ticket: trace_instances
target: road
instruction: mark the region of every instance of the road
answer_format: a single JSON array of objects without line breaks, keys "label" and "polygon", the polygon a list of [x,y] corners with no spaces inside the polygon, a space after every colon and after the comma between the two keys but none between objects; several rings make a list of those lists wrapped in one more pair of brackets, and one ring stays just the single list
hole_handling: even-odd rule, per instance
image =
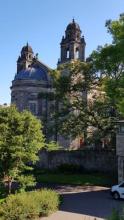
[{"label": "road", "polygon": [[86,189],[81,191],[63,194],[63,203],[61,206],[61,210],[63,211],[80,214],[91,216],[94,216],[100,218],[105,218],[109,216],[110,216],[111,213],[113,208],[120,210],[121,210],[122,206],[124,206],[124,201],[116,201],[111,197],[110,193],[110,189],[101,187],[89,187],[89,190],[87,187]]},{"label": "road", "polygon": [[120,210],[122,209],[122,205],[124,208],[124,201],[120,200],[116,201],[111,197],[110,193],[110,189],[103,187],[91,186],[93,187],[82,187],[76,186],[78,187],[64,186],[59,186],[61,187],[56,187],[56,189],[55,190],[61,194],[63,198],[63,202],[60,208],[60,211],[54,214],[47,218],[44,218],[44,220],[70,220],[74,219],[76,220],[85,219],[103,218],[103,219],[108,217],[111,213],[113,208]]}]

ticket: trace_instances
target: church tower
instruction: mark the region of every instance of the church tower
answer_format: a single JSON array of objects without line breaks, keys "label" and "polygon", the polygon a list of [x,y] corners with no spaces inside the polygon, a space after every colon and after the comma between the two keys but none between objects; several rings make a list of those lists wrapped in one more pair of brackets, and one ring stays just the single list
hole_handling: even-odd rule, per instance
[{"label": "church tower", "polygon": [[34,55],[33,51],[31,47],[32,46],[29,46],[28,42],[27,45],[22,48],[21,53],[21,57],[20,55],[17,61],[17,73],[21,71],[22,70],[24,70],[28,68],[32,63]]},{"label": "church tower", "polygon": [[81,31],[79,25],[75,22],[74,18],[71,23],[67,26],[65,33],[65,36],[62,37],[62,40],[60,44],[61,46],[61,56],[58,62],[58,65],[64,63],[69,62],[73,60],[76,60],[85,61],[85,45],[86,45],[85,41],[84,36],[81,36]]}]

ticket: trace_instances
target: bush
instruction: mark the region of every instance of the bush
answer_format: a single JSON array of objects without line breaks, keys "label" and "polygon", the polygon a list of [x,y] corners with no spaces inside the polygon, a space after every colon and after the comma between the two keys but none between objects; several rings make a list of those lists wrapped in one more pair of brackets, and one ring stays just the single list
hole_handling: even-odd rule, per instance
[{"label": "bush", "polygon": [[55,192],[51,190],[45,190],[45,189],[40,191],[26,192],[20,193],[13,195],[8,196],[2,204],[1,203],[0,210],[0,214],[1,220],[26,220],[33,219],[31,220],[37,219],[41,216],[46,216],[57,210],[59,205],[59,198],[56,192]]},{"label": "bush", "polygon": [[41,190],[39,194],[37,191],[38,204],[39,202],[40,210],[40,216],[46,216],[56,211],[57,211],[59,204],[59,196],[54,191],[50,190],[42,190],[42,192]]},{"label": "bush", "polygon": [[84,173],[85,171],[83,167],[84,166],[81,166],[77,164],[78,165],[74,164],[72,164],[64,163],[66,164],[62,164],[57,167],[58,171],[62,173],[71,173],[72,174],[77,173],[75,174],[80,173]]}]

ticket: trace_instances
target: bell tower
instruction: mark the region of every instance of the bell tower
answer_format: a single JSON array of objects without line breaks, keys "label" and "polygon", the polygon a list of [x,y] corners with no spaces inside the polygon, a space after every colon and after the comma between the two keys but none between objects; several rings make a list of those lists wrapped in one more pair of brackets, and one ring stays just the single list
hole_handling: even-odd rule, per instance
[{"label": "bell tower", "polygon": [[83,61],[85,60],[85,48],[86,44],[85,41],[84,36],[81,36],[81,31],[79,25],[75,22],[74,18],[71,23],[67,26],[65,33],[65,36],[62,37],[62,40],[60,44],[61,46],[61,53],[60,58],[58,62],[58,65],[64,63],[74,60],[78,60]]},{"label": "bell tower", "polygon": [[17,61],[17,73],[22,70],[25,69],[26,69],[31,65],[33,60],[33,56],[34,54],[32,49],[31,46],[29,46],[28,42],[27,45],[22,48],[21,53],[21,57],[20,55]]}]

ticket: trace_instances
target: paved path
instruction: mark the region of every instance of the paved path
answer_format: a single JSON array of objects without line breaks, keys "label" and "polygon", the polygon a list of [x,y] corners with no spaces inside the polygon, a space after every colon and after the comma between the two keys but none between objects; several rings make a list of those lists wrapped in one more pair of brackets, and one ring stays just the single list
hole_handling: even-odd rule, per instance
[{"label": "paved path", "polygon": [[94,219],[98,220],[102,220],[104,219],[97,218],[97,219],[94,217],[84,215],[72,213],[61,211],[59,211],[55,213],[48,217],[41,218],[41,220],[94,220]]},{"label": "paved path", "polygon": [[63,200],[63,202],[60,208],[60,211],[57,212],[48,217],[42,218],[42,220],[86,220],[103,219],[107,218],[111,213],[113,208],[115,208],[119,210],[121,210],[123,204],[124,207],[124,201],[116,201],[112,199],[109,188],[92,186],[83,187],[79,186],[75,187],[67,186],[59,186],[54,189],[59,193],[62,194]]}]

